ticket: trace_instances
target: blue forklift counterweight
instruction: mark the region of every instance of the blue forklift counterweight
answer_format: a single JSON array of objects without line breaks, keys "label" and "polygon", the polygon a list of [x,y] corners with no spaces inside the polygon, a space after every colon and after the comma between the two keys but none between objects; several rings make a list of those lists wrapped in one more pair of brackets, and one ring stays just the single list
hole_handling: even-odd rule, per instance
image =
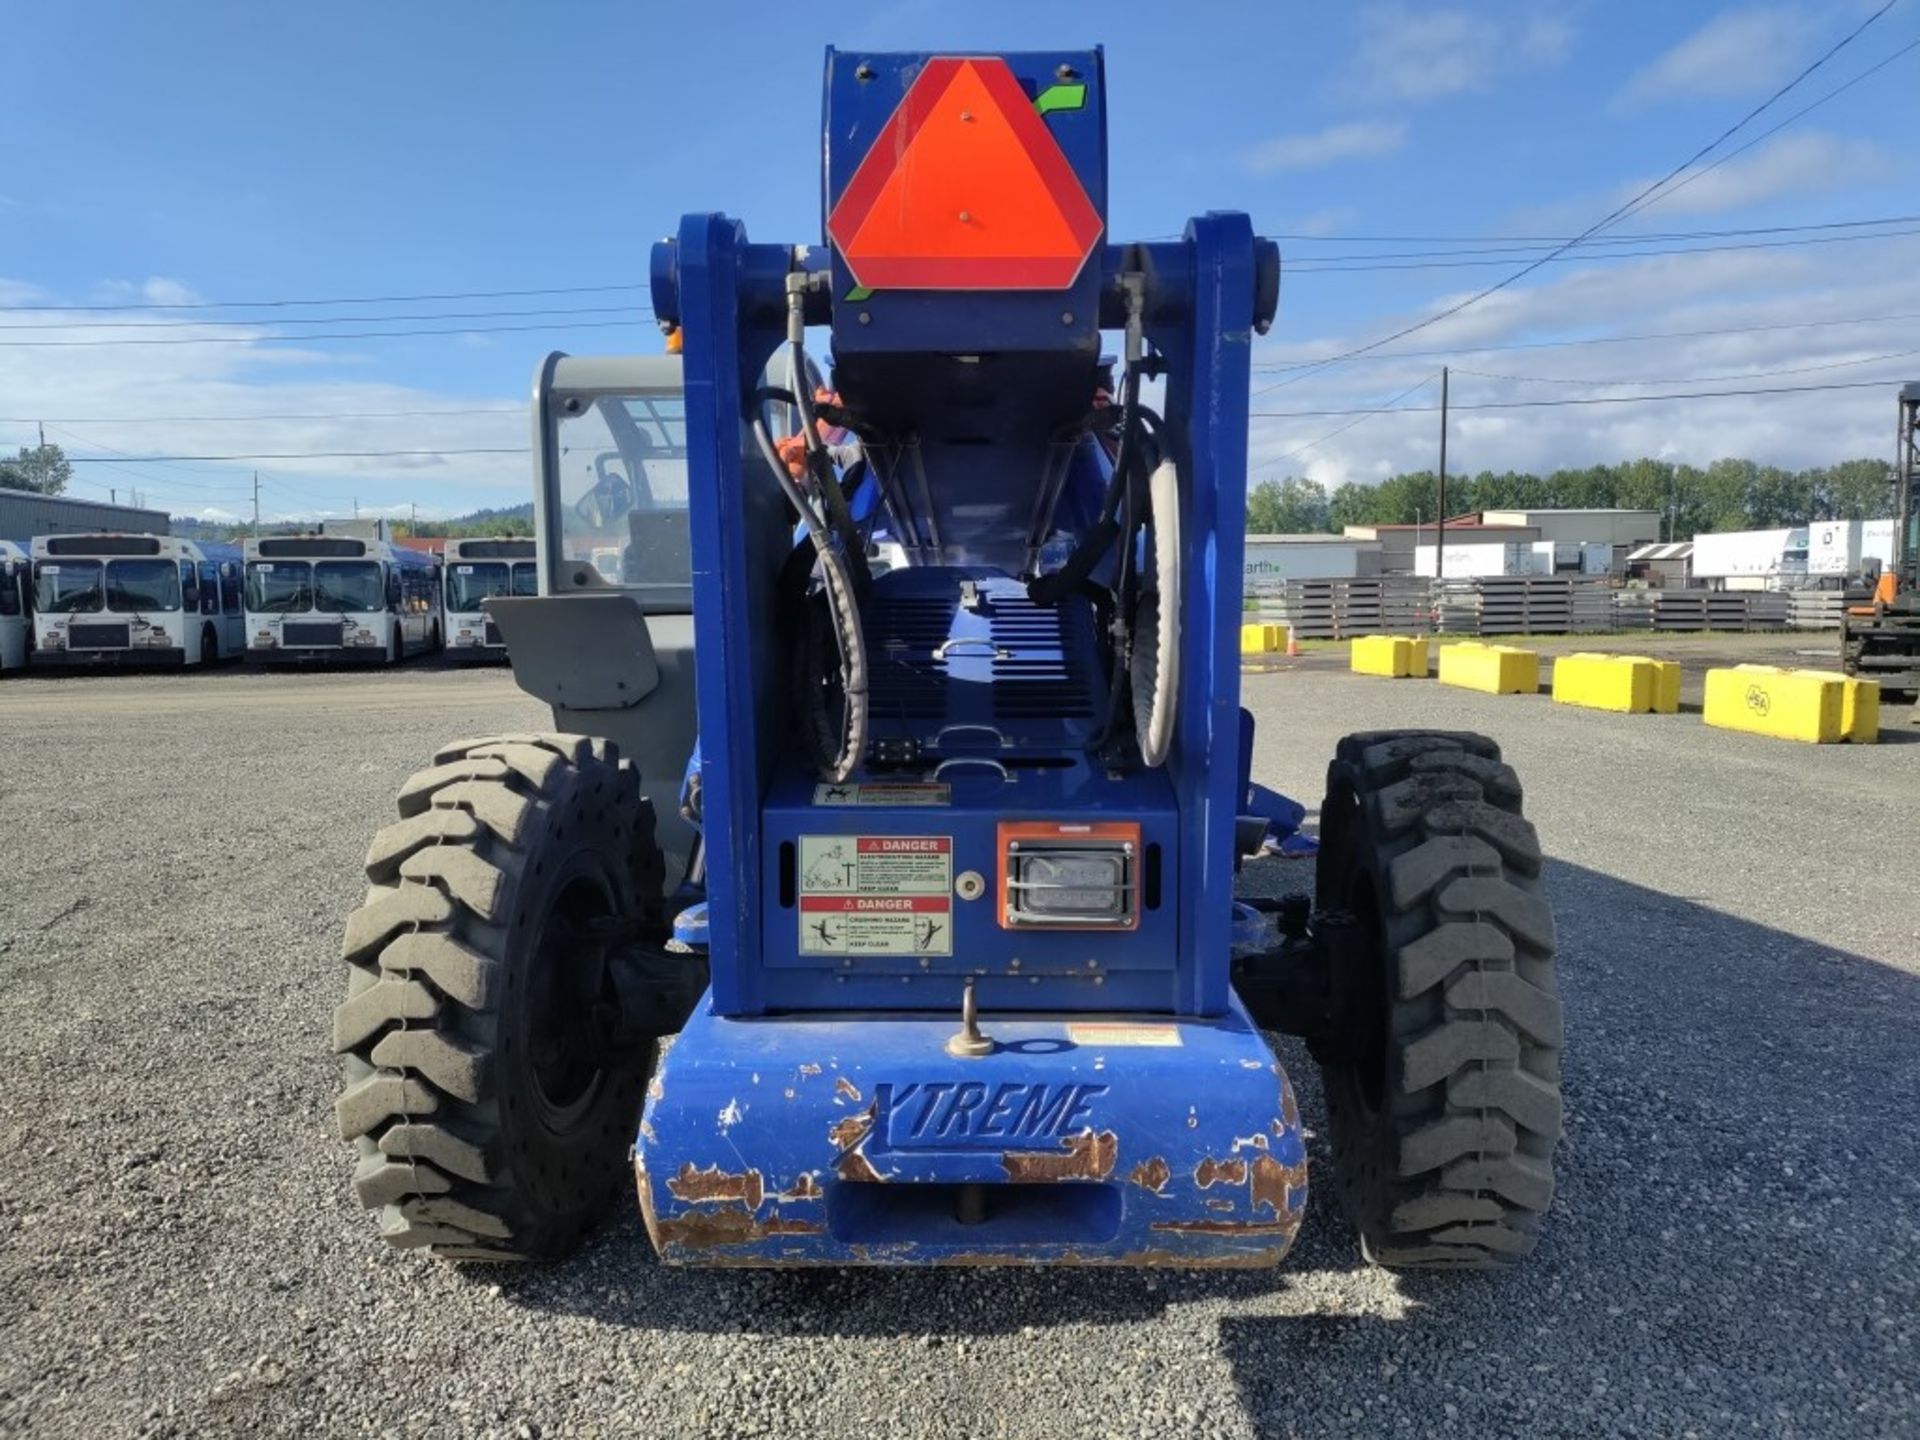
[{"label": "blue forklift counterweight", "polygon": [[[1194,218],[1179,241],[1125,244],[1107,239],[1103,56],[1097,50],[960,58],[827,52],[823,247],[750,244],[739,221],[695,214],[653,256],[655,313],[682,328],[710,989],[653,1074],[634,1154],[642,1209],[665,1260],[709,1264],[996,1263],[1270,1264],[1286,1253],[1306,1203],[1305,1154],[1289,1082],[1230,985],[1240,775],[1239,642],[1250,345],[1277,305],[1279,254],[1237,213]],[[806,329],[831,329],[833,417],[857,436],[880,530],[909,562],[868,581],[835,511],[837,477],[821,458],[789,488],[753,428],[768,402],[805,403],[765,376],[799,375]],[[796,612],[823,615],[823,655],[825,749],[795,741],[822,687],[795,689]],[[1152,425],[1116,435],[1108,420],[1140,415],[1143,375],[1163,387]],[[1102,331],[1125,335],[1121,378],[1101,359]],[[795,565],[794,505],[814,518]],[[782,588],[812,568],[813,589]]]},{"label": "blue forklift counterweight", "polygon": [[[1371,1262],[1408,1268],[1502,1268],[1533,1251],[1553,1202],[1563,1036],[1543,850],[1497,743],[1471,732],[1360,728],[1337,743],[1313,814],[1256,782],[1253,714],[1239,705],[1250,356],[1279,305],[1280,253],[1233,212],[1191,218],[1177,241],[1109,238],[1102,52],[938,56],[827,52],[821,242],[754,244],[736,219],[692,214],[651,255],[651,293],[667,356],[547,356],[532,388],[538,593],[487,599],[522,687],[553,710],[553,730],[455,741],[405,783],[366,855],[366,896],[345,925],[346,993],[332,1020],[355,1193],[389,1245],[462,1261],[553,1260],[571,1253],[632,1179],[658,1254],[679,1265],[1011,1264],[1272,1265],[1288,1251],[1307,1206],[1305,1145],[1292,1091],[1265,1035],[1296,1036],[1319,1069],[1333,1194]],[[1313,855],[1312,894],[1235,895],[1241,862]]]}]

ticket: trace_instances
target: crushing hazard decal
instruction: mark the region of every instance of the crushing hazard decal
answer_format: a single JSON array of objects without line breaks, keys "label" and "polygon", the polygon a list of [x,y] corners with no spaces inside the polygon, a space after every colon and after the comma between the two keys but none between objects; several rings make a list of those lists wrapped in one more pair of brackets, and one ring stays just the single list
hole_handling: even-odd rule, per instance
[{"label": "crushing hazard decal", "polygon": [[802,955],[949,956],[952,952],[952,837],[827,835],[798,837],[799,950]]}]

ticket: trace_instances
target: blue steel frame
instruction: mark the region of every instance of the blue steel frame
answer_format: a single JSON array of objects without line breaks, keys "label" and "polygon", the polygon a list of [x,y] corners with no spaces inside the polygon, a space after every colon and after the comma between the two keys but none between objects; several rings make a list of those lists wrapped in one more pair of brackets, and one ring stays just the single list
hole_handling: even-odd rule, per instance
[{"label": "blue steel frame", "polygon": [[[745,401],[783,337],[789,246],[749,245],[741,223],[718,215],[693,215],[683,221],[677,242],[659,246],[654,261],[656,310],[681,324],[688,424],[698,707],[704,764],[713,1011],[746,1016],[766,1009],[761,814],[774,774],[784,688],[773,650],[772,579],[788,541],[778,522],[777,489],[765,481],[744,427]],[[1177,881],[1170,886],[1182,921],[1177,979],[1167,1008],[1184,1015],[1220,1015],[1229,1008],[1234,823],[1241,807],[1237,780],[1240,606],[1250,359],[1262,265],[1278,266],[1271,242],[1256,240],[1244,214],[1212,213],[1189,221],[1183,241],[1098,248],[1087,264],[1098,276],[1104,324],[1120,320],[1114,280],[1129,269],[1147,277],[1147,336],[1166,359],[1167,440],[1182,477],[1185,586],[1182,602],[1183,664],[1174,750],[1166,767],[1180,820]],[[950,345],[924,295],[913,297],[921,347],[936,351]],[[953,314],[978,307],[972,297],[935,297]],[[815,295],[808,313],[813,324],[832,319],[827,302]],[[878,313],[886,296],[863,303]]]},{"label": "blue steel frame", "polygon": [[[1241,214],[1194,218],[1179,242],[1096,246],[1074,288],[1087,301],[1063,324],[1059,295],[880,293],[856,302],[871,320],[855,329],[829,255],[750,243],[737,220],[691,215],[653,258],[655,313],[682,326],[712,988],[657,1071],[634,1151],[641,1201],[655,1244],[669,1261],[740,1264],[1045,1262],[1270,1264],[1286,1252],[1305,1208],[1305,1150],[1288,1081],[1230,988],[1235,819],[1242,807],[1239,636],[1250,346],[1277,301],[1278,255]],[[1171,858],[1164,913],[1129,939],[1171,946],[1165,963],[1119,965],[1098,990],[1056,964],[1014,982],[1002,963],[1020,934],[974,923],[965,965],[878,965],[850,976],[798,958],[779,897],[776,846],[796,834],[945,834],[977,846],[995,803],[958,786],[946,812],[812,808],[809,781],[786,750],[788,681],[777,643],[775,577],[792,543],[786,510],[744,428],[750,398],[784,337],[789,269],[835,274],[805,301],[809,326],[834,325],[836,346],[924,367],[888,403],[916,405],[914,382],[968,343],[1005,342],[1030,357],[1005,373],[1036,381],[1053,403],[1092,377],[1100,333],[1125,322],[1123,274],[1143,276],[1145,334],[1165,364],[1164,444],[1181,473],[1183,659],[1173,751],[1162,771],[1115,779],[1088,765],[1004,790],[1006,819],[1150,819]],[[1105,195],[1099,52],[1007,57],[1029,91],[1068,64],[1094,88],[1069,154],[1102,207]],[[829,52],[828,204],[888,107],[861,99],[856,123],[835,120],[855,66]],[[964,975],[976,974],[995,1053],[978,1059],[948,1053]],[[924,57],[860,57],[898,96]],[[988,1222],[969,1225],[955,1213],[980,1186],[991,1192]],[[942,479],[964,485],[966,457],[949,452]]]}]

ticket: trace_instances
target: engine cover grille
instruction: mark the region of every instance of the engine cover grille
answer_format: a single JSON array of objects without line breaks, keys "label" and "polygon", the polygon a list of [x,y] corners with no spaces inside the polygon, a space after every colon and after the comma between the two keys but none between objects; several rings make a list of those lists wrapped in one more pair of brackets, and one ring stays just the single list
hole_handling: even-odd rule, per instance
[{"label": "engine cover grille", "polygon": [[892,594],[877,599],[867,619],[871,709],[874,721],[1017,721],[1086,720],[1098,712],[1089,659],[1095,653],[1089,608],[1076,600],[1054,607],[1035,606],[1016,581],[983,581],[979,605],[964,610],[955,594]]}]

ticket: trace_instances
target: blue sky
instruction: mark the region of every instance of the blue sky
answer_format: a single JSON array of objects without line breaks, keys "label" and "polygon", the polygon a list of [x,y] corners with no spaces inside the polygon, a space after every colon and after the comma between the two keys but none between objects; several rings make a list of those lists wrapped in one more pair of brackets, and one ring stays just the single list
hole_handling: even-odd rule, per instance
[{"label": "blue sky", "polygon": [[[513,447],[523,442],[526,379],[544,351],[657,351],[641,288],[515,299],[369,304],[290,310],[92,312],[60,307],[642,285],[649,244],[688,210],[727,209],[759,240],[816,240],[822,47],[992,50],[1104,42],[1107,48],[1114,238],[1168,234],[1201,209],[1243,208],[1282,242],[1291,267],[1263,365],[1338,352],[1402,326],[1508,272],[1501,266],[1312,273],[1313,257],[1451,248],[1351,236],[1487,237],[1573,234],[1724,128],[1877,8],[1864,0],[1763,4],[1190,5],[1171,26],[1165,5],[899,4],[817,22],[765,5],[334,3],[328,5],[16,3],[6,7],[10,93],[0,121],[0,304],[48,308],[6,312],[0,355],[0,444],[31,441],[35,416],[75,455]],[[1920,243],[1906,238],[1555,265],[1396,349],[1439,348],[1920,313]],[[1655,232],[1798,226],[1912,214],[1920,52],[1913,53],[1620,228]],[[1887,449],[1892,395],[1861,390],[1713,402],[1461,414],[1455,465],[1547,467],[1657,454],[1698,461],[1735,453],[1797,465]],[[1912,359],[1845,364],[1906,349],[1913,324],[1877,323],[1590,347],[1458,354],[1455,401],[1639,393],[1602,380],[1741,376],[1818,364],[1838,368],[1755,385],[1920,375]],[[383,507],[441,513],[525,496],[524,459],[435,455],[407,460],[261,461],[266,514]],[[1257,419],[1255,474],[1307,473],[1332,484],[1432,462],[1431,417],[1386,415],[1321,441],[1343,418]],[[245,510],[251,464],[81,465],[82,496],[135,485],[177,513]],[[1428,376],[1441,358],[1388,358],[1321,371],[1255,400],[1256,411],[1372,406]],[[1920,36],[1920,0],[1904,0],[1748,135]],[[247,318],[250,327],[156,330],[168,338],[243,337],[246,343],[24,346],[18,341],[127,339],[132,331],[77,325]],[[287,336],[466,325],[463,334],[302,341]],[[257,419],[402,410],[480,412],[373,419]],[[279,323],[323,315],[375,317],[324,326]],[[538,312],[467,320],[465,311]]]}]

